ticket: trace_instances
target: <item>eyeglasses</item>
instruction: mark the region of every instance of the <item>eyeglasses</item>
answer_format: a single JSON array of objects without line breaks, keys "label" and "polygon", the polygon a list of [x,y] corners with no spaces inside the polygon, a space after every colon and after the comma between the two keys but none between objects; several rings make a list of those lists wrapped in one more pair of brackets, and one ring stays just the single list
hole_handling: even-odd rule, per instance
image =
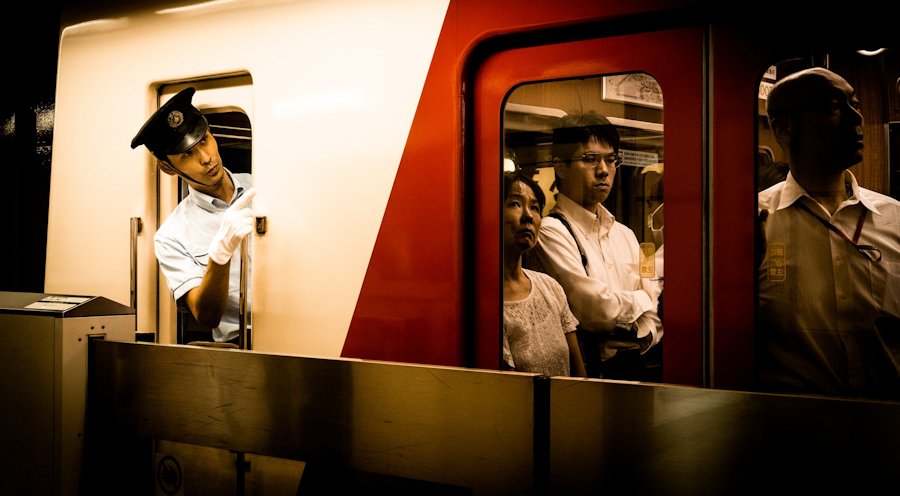
[{"label": "eyeglasses", "polygon": [[595,152],[586,152],[579,159],[585,166],[592,169],[596,169],[599,165],[601,161],[605,162],[608,168],[613,169],[617,168],[622,162],[622,157],[615,153],[610,153],[605,155]]}]

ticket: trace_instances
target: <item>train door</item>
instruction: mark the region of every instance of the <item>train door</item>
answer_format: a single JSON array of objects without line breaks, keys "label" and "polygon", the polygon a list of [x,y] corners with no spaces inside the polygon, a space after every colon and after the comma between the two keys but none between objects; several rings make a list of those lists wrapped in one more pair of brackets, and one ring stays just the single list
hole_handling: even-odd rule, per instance
[{"label": "train door", "polygon": [[[209,79],[167,85],[160,88],[160,106],[184,87],[193,86],[197,90],[191,102],[208,118],[211,133],[215,137],[224,166],[233,173],[251,173],[252,164],[251,123],[253,114],[252,81],[249,74],[229,77]],[[161,272],[158,273],[159,343],[185,343],[193,341],[212,341],[210,330],[201,326],[188,312],[178,310]],[[167,175],[158,171],[158,217],[160,225],[175,207],[188,193],[187,183],[179,177]],[[252,304],[248,303],[248,307],[245,311],[248,315]]]},{"label": "train door", "polygon": [[[703,197],[704,158],[703,109],[704,82],[703,33],[698,27],[665,31],[558,42],[539,46],[511,46],[486,56],[474,74],[474,152],[471,182],[474,194],[473,213],[477,230],[473,235],[473,263],[476,275],[477,366],[499,368],[502,321],[501,267],[501,176],[504,168],[519,168],[535,175],[552,205],[552,168],[547,167],[547,137],[555,119],[563,115],[591,110],[608,116],[621,135],[623,161],[612,192],[604,205],[634,231],[660,269],[665,266],[664,317],[665,339],[660,357],[663,382],[696,385],[704,384],[705,275]],[[661,220],[664,203],[668,222],[663,245]],[[608,26],[595,25],[581,32],[604,32]],[[665,256],[654,257],[661,250]]]}]

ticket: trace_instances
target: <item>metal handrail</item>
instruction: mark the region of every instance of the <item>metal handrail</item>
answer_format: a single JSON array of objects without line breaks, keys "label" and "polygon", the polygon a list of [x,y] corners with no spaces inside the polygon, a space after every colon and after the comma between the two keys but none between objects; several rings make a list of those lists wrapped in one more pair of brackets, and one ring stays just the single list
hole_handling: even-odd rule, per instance
[{"label": "metal handrail", "polygon": [[142,222],[140,217],[132,217],[130,220],[130,245],[131,257],[130,306],[137,310],[138,259],[138,236],[142,229]]}]

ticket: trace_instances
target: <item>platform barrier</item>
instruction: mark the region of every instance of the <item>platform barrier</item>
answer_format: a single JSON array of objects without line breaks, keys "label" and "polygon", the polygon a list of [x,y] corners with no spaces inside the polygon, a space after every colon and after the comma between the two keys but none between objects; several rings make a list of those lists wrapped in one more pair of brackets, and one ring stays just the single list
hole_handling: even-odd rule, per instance
[{"label": "platform barrier", "polygon": [[[176,494],[241,494],[254,483],[253,462],[249,472],[234,469],[249,457],[262,456],[303,462],[303,494],[312,494],[330,486],[329,495],[342,486],[392,489],[375,494],[527,494],[534,488],[533,437],[534,375],[501,373],[456,368],[264,354],[251,351],[212,349],[177,345],[92,343],[90,356],[86,486],[88,493],[143,494],[174,476],[183,482],[166,486]],[[168,465],[158,463],[167,453],[156,448],[161,445],[184,450],[185,446],[219,449],[202,464],[173,456]],[[239,486],[233,493],[218,492],[234,481]],[[222,458],[221,469],[207,469],[218,457]],[[287,494],[296,494],[301,484],[296,484]],[[198,471],[186,470],[192,462]]]},{"label": "platform barrier", "polygon": [[100,340],[135,341],[136,314],[134,309],[100,296],[92,296],[0,291],[0,396],[3,402],[0,408],[0,467],[0,495],[36,495],[73,496],[77,494],[82,463],[89,342]]},{"label": "platform barrier", "polygon": [[851,494],[900,494],[900,478],[896,477],[900,461],[900,404],[744,392],[663,385],[636,385],[552,379],[550,391],[550,494],[597,494],[597,490],[609,494],[672,495]]},{"label": "platform barrier", "polygon": [[900,463],[900,404],[761,394],[666,385],[565,378],[549,378],[527,374],[353,360],[274,355],[250,351],[206,349],[187,346],[99,341],[90,343],[86,482],[85,493],[218,495],[369,494],[501,495],[614,494],[714,495],[798,492],[899,493],[900,481],[894,475]]}]

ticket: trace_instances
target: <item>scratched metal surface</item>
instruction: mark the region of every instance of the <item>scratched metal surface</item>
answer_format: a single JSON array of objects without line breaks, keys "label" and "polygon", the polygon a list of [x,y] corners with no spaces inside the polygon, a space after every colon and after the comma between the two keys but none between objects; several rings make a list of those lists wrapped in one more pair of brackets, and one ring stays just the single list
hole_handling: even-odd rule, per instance
[{"label": "scratched metal surface", "polygon": [[104,484],[147,485],[147,479],[133,466],[146,464],[144,439],[158,439],[304,461],[327,462],[361,471],[456,486],[477,494],[528,494],[533,486],[533,376],[439,367],[265,354],[250,351],[211,349],[174,345],[99,342],[92,345],[89,400],[91,473]]},{"label": "scratched metal surface", "polygon": [[[855,401],[832,398],[779,395],[674,386],[552,379],[551,392],[551,493],[556,494],[586,494],[600,487],[612,494],[734,495],[739,494],[900,494],[900,403]],[[575,422],[573,412],[580,412]]]},{"label": "scratched metal surface", "polygon": [[900,480],[894,476],[900,464],[900,404],[764,394],[676,386],[562,378],[545,379],[533,375],[352,360],[325,359],[142,343],[92,343],[88,445],[95,448],[89,456],[95,474],[116,475],[127,484],[153,484],[144,475],[149,438],[316,463],[325,462],[366,472],[439,483],[463,490],[451,494],[583,494],[606,493],[703,495],[825,491],[900,493]]}]

